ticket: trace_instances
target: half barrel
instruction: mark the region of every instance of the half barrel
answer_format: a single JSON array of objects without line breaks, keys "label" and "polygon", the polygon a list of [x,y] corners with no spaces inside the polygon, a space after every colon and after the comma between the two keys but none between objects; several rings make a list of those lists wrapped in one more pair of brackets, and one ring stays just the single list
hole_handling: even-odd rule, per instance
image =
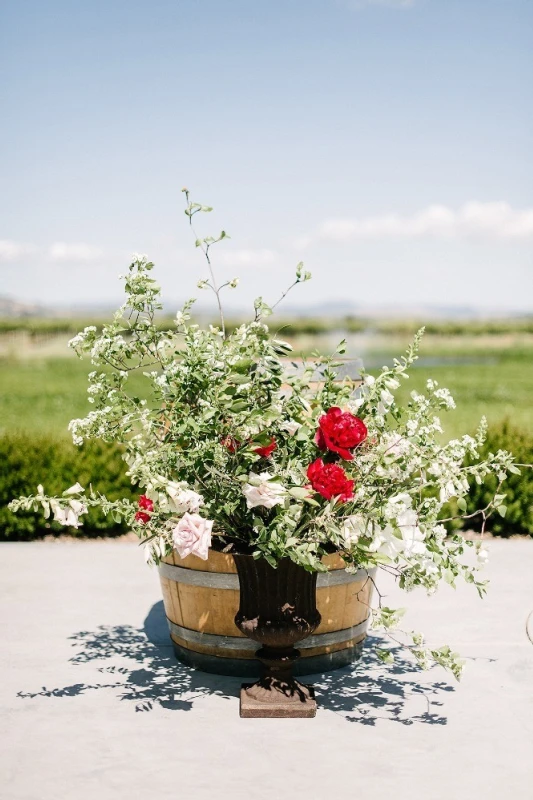
[{"label": "half barrel", "polygon": [[[240,676],[257,676],[259,667],[254,657],[258,644],[243,636],[235,626],[234,618],[239,606],[239,580],[232,555],[210,550],[207,562],[193,556],[182,559],[175,552],[158,565],[166,615],[175,652],[178,659],[188,665],[207,672]],[[317,580],[317,606],[322,618],[321,624],[314,634],[298,644],[301,656],[295,667],[296,674],[302,675],[330,670],[349,664],[360,656],[369,621],[369,609],[375,571],[359,570],[354,574],[346,572],[342,559],[337,555],[324,556],[324,562],[331,571],[319,574]]]}]

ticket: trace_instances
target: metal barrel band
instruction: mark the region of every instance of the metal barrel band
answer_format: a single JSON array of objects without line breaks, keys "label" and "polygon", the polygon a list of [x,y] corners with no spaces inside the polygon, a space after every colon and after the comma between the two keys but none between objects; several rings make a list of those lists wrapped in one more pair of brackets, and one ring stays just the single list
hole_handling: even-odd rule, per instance
[{"label": "metal barrel band", "polygon": [[[170,632],[184,641],[193,644],[209,646],[219,649],[229,651],[233,650],[238,651],[246,650],[253,654],[259,647],[258,643],[244,637],[225,636],[216,634],[204,633],[183,627],[173,622],[167,618]],[[336,631],[310,636],[298,644],[298,650],[304,650],[345,642],[365,633],[368,627],[369,616],[364,621],[352,627]]]},{"label": "metal barrel band", "polygon": [[[159,566],[159,573],[161,577],[180,583],[201,587],[223,589],[239,590],[239,579],[237,573],[229,573],[207,572],[189,569],[161,562]],[[319,573],[317,577],[317,589],[355,582],[362,582],[373,575],[375,570],[360,569],[355,573],[350,573],[342,569],[330,571],[326,573]]]}]

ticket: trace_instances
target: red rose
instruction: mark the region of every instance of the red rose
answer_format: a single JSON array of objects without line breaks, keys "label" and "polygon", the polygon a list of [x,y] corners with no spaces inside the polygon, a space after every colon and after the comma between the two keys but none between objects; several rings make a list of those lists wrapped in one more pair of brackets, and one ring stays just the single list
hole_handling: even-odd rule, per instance
[{"label": "red rose", "polygon": [[154,507],[153,501],[149,499],[146,495],[142,495],[139,497],[138,504],[139,508],[151,512],[153,511]]},{"label": "red rose", "polygon": [[349,480],[343,468],[339,464],[331,463],[325,463],[319,458],[309,465],[306,473],[314,490],[328,500],[334,497],[338,497],[341,502],[346,502],[354,498],[354,480]]},{"label": "red rose", "polygon": [[141,511],[140,511],[135,514],[135,520],[140,522],[144,524],[148,523],[150,519],[150,515],[148,513]]},{"label": "red rose", "polygon": [[368,431],[363,421],[349,412],[343,412],[339,407],[331,407],[319,420],[319,428],[316,434],[315,441],[319,448],[323,450],[329,450],[338,454],[345,460],[353,460],[353,454],[349,451],[356,447],[366,439]]},{"label": "red rose", "polygon": [[277,443],[273,437],[268,445],[260,447],[254,449],[254,453],[255,452],[264,458],[268,458],[272,453],[273,451],[277,449]]}]

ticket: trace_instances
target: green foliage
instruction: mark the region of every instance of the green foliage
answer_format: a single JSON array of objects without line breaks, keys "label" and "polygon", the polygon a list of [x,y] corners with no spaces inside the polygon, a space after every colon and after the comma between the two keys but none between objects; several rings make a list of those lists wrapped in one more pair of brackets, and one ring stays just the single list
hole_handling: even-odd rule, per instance
[{"label": "green foliage", "polygon": [[38,484],[42,483],[49,494],[59,494],[67,487],[78,481],[87,488],[91,485],[96,492],[105,491],[111,500],[137,497],[138,493],[132,489],[129,479],[125,476],[126,466],[121,456],[121,448],[116,445],[109,445],[96,441],[89,442],[78,448],[65,440],[50,436],[16,434],[0,436],[0,539],[27,540],[41,537],[47,534],[70,533],[88,536],[100,535],[113,536],[124,533],[127,529],[126,524],[116,524],[111,515],[106,517],[96,508],[89,509],[84,528],[80,531],[64,527],[52,520],[43,518],[42,509],[36,512],[20,510],[16,515],[5,506],[15,496],[35,493]]},{"label": "green foliage", "polygon": [[[501,493],[505,494],[504,507],[506,512],[491,515],[486,528],[494,535],[506,537],[516,534],[533,535],[533,468],[525,466],[520,469],[520,474],[513,473],[509,474],[501,489]],[[533,465],[533,437],[531,433],[519,430],[505,422],[500,425],[489,429],[487,439],[480,452],[483,458],[502,449],[512,452],[517,464]],[[486,507],[497,490],[498,481],[496,476],[490,475],[481,486],[472,480],[467,501],[467,513],[471,514],[478,509]],[[462,520],[462,527],[480,531],[481,521],[478,517],[470,521]]]}]

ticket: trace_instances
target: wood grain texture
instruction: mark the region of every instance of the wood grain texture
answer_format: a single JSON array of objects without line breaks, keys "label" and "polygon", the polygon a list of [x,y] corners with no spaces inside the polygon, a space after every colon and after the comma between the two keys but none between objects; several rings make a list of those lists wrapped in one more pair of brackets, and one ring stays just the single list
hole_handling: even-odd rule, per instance
[{"label": "wood grain texture", "polygon": [[[231,589],[219,589],[185,584],[160,577],[165,612],[169,620],[181,626],[195,631],[223,636],[244,637],[235,625],[234,618],[239,606],[239,592]],[[331,633],[358,625],[368,617],[373,584],[371,580],[364,579],[317,589],[317,604],[322,620],[315,634]],[[165,558],[164,562],[188,569],[206,572],[237,573],[232,555],[211,551],[207,562],[193,556],[182,559],[175,553]],[[172,634],[171,638],[182,647],[201,653],[226,658],[250,658],[250,651],[226,651],[211,645],[194,644]],[[364,639],[366,634],[342,642],[305,650],[305,657],[330,653],[351,647]],[[324,556],[324,561],[330,569],[344,569],[344,563],[338,554]]]}]

